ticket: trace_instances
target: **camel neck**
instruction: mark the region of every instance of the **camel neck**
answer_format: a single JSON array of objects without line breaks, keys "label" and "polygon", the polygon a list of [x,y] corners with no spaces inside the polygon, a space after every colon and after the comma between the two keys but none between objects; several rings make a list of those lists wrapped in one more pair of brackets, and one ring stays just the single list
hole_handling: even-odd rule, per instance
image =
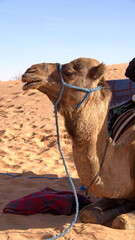
[{"label": "camel neck", "polygon": [[72,113],[67,111],[64,115],[65,123],[66,128],[74,143],[79,146],[80,145],[92,143],[95,145],[99,140],[100,142],[100,138],[106,140],[108,136],[107,127],[108,106],[104,107],[104,109],[102,109],[102,102],[100,106],[95,104],[94,98],[89,101],[90,105],[88,104],[83,108],[76,112],[74,110]]},{"label": "camel neck", "polygon": [[[108,137],[107,130],[107,107],[102,110],[101,112],[101,108],[98,112],[98,108],[95,103],[92,105],[91,103],[91,107],[87,107],[81,111],[78,112],[78,114],[74,114],[70,119],[65,118],[65,123],[67,130],[71,136],[72,140],[73,151],[73,155],[78,174],[81,180],[87,188],[89,186],[91,181],[100,169],[100,167],[104,154]],[[102,107],[102,103],[101,106],[99,107]]]}]

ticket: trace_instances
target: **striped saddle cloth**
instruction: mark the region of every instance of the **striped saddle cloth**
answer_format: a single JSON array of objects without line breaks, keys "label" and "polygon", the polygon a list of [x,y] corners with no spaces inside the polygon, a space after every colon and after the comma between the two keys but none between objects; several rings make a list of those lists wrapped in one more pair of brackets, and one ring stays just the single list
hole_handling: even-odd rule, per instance
[{"label": "striped saddle cloth", "polygon": [[108,118],[108,132],[110,137],[116,142],[123,133],[130,127],[134,124],[135,124],[135,101],[131,101],[133,100],[131,98],[130,100],[120,105],[116,106],[110,108]]}]

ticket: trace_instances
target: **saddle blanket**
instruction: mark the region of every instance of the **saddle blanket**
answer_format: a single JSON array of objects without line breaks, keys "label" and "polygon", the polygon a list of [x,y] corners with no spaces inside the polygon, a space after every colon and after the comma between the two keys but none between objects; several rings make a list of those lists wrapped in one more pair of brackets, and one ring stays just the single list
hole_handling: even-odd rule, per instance
[{"label": "saddle blanket", "polygon": [[[33,193],[18,199],[14,200],[10,202],[4,207],[3,212],[4,213],[11,213],[16,214],[27,215],[41,213],[47,213],[47,212],[55,214],[69,215],[73,213],[75,210],[75,200],[73,192],[67,191],[56,191],[52,189],[48,188],[46,188],[41,191]],[[91,203],[91,201],[86,197],[80,194],[77,194],[79,203],[79,209],[80,209],[87,205]]]},{"label": "saddle blanket", "polygon": [[129,79],[119,79],[115,80],[110,80],[106,82],[109,84],[109,85],[112,92],[112,95],[111,106],[118,104],[120,104],[124,102],[129,100],[133,95],[134,93],[135,95],[135,82],[133,82]]},{"label": "saddle blanket", "polygon": [[135,103],[132,99],[118,106],[114,107],[111,108],[109,112],[108,121],[108,132],[110,137],[116,142],[123,133],[130,127],[134,124],[135,124]]}]

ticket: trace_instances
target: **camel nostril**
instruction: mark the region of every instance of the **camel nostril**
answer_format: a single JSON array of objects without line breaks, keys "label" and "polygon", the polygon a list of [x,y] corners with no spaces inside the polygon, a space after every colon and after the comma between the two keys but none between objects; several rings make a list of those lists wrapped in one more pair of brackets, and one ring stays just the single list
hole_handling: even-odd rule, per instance
[{"label": "camel nostril", "polygon": [[27,73],[35,73],[36,72],[36,68],[29,68],[27,71]]}]

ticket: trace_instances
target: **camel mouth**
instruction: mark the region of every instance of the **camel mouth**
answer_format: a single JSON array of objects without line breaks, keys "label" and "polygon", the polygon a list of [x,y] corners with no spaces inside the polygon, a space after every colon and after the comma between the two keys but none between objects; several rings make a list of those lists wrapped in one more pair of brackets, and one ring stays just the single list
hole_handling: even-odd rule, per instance
[{"label": "camel mouth", "polygon": [[22,82],[26,84],[21,88],[25,91],[31,89],[37,89],[41,84],[41,80],[39,79],[33,79],[33,82],[32,79],[27,78],[23,76],[22,77]]},{"label": "camel mouth", "polygon": [[28,82],[21,88],[25,91],[31,89],[36,89],[41,85],[41,81],[37,81],[33,82]]}]

